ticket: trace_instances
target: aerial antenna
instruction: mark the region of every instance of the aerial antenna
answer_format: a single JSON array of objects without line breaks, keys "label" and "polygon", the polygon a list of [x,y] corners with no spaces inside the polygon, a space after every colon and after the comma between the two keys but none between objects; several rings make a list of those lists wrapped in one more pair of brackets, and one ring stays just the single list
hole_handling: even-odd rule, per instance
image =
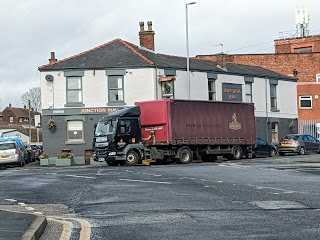
[{"label": "aerial antenna", "polygon": [[223,53],[223,44],[221,42],[220,44],[214,45],[213,46],[213,47],[220,46],[221,46],[221,53]]},{"label": "aerial antenna", "polygon": [[308,27],[309,21],[309,16],[307,7],[303,6],[297,6],[296,8],[296,12],[295,16],[296,20],[297,36],[300,37],[305,37],[310,34],[309,33]]}]

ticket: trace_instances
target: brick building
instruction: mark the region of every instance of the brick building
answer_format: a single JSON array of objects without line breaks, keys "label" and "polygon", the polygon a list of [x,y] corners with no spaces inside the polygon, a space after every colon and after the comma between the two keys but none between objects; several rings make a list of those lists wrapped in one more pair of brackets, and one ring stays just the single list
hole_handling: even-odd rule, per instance
[{"label": "brick building", "polygon": [[286,75],[298,78],[297,95],[298,116],[299,120],[309,120],[320,119],[320,48],[320,35],[312,36],[293,38],[280,39],[274,41],[275,50],[275,54],[239,54],[229,55],[225,54],[205,55],[199,55],[195,57],[198,58],[215,61],[222,67],[226,66],[227,63],[233,63],[258,66]]}]

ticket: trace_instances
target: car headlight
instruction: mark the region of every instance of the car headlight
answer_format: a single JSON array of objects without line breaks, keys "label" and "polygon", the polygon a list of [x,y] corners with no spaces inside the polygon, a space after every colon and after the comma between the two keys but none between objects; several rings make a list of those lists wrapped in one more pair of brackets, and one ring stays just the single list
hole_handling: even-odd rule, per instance
[{"label": "car headlight", "polygon": [[106,137],[97,137],[96,140],[96,142],[107,142],[108,140],[108,138]]}]

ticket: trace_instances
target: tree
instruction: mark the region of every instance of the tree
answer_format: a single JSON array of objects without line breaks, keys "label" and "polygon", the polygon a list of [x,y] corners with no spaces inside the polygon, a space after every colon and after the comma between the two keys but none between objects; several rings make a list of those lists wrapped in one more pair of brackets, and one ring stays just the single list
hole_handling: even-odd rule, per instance
[{"label": "tree", "polygon": [[40,87],[36,87],[29,89],[29,91],[22,94],[21,99],[21,103],[28,108],[29,106],[29,99],[30,101],[30,108],[31,108],[35,111],[41,111],[41,94]]}]

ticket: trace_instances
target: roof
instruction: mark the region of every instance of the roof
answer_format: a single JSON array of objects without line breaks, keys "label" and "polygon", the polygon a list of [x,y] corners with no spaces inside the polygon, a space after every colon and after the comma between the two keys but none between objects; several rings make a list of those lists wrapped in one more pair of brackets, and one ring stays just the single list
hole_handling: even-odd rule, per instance
[{"label": "roof", "polygon": [[[2,114],[5,112],[9,111],[12,112],[13,115],[19,117],[24,117],[28,118],[29,116],[29,109],[23,108],[6,107],[2,112]],[[41,113],[34,111],[30,111],[31,118],[32,117],[34,117],[34,115],[39,114]]]},{"label": "roof", "polygon": [[245,65],[241,64],[227,63],[226,65],[226,69],[230,72],[239,74],[243,75],[259,77],[266,78],[264,77],[279,79],[292,81],[296,81],[298,80],[294,77],[283,75],[279,73],[257,66]]},{"label": "roof", "polygon": [[[162,54],[140,47],[136,45],[120,39],[116,39],[114,40],[78,54],[61,60],[51,64],[47,64],[39,67],[39,71],[70,70],[98,69],[117,68],[132,68],[153,67],[186,70],[187,68],[187,62],[186,57],[175,56]],[[227,69],[224,69],[218,66],[217,63],[209,60],[194,58],[190,58],[190,71],[196,71],[211,72],[227,74],[238,74],[252,76],[286,79],[295,81],[295,78],[282,75],[275,72],[264,69],[260,67],[250,66],[238,64],[227,64]]]},{"label": "roof", "polygon": [[[186,69],[187,62],[185,57],[174,56],[156,53],[147,49],[139,47],[138,46],[120,39],[116,39],[112,41],[76,55],[56,62],[57,63],[44,65],[39,67],[39,71],[70,69],[95,69],[118,68],[124,68],[122,67],[130,68],[153,67],[161,68]],[[219,68],[213,61],[190,58],[190,70],[205,71],[225,72],[225,70]]]}]

